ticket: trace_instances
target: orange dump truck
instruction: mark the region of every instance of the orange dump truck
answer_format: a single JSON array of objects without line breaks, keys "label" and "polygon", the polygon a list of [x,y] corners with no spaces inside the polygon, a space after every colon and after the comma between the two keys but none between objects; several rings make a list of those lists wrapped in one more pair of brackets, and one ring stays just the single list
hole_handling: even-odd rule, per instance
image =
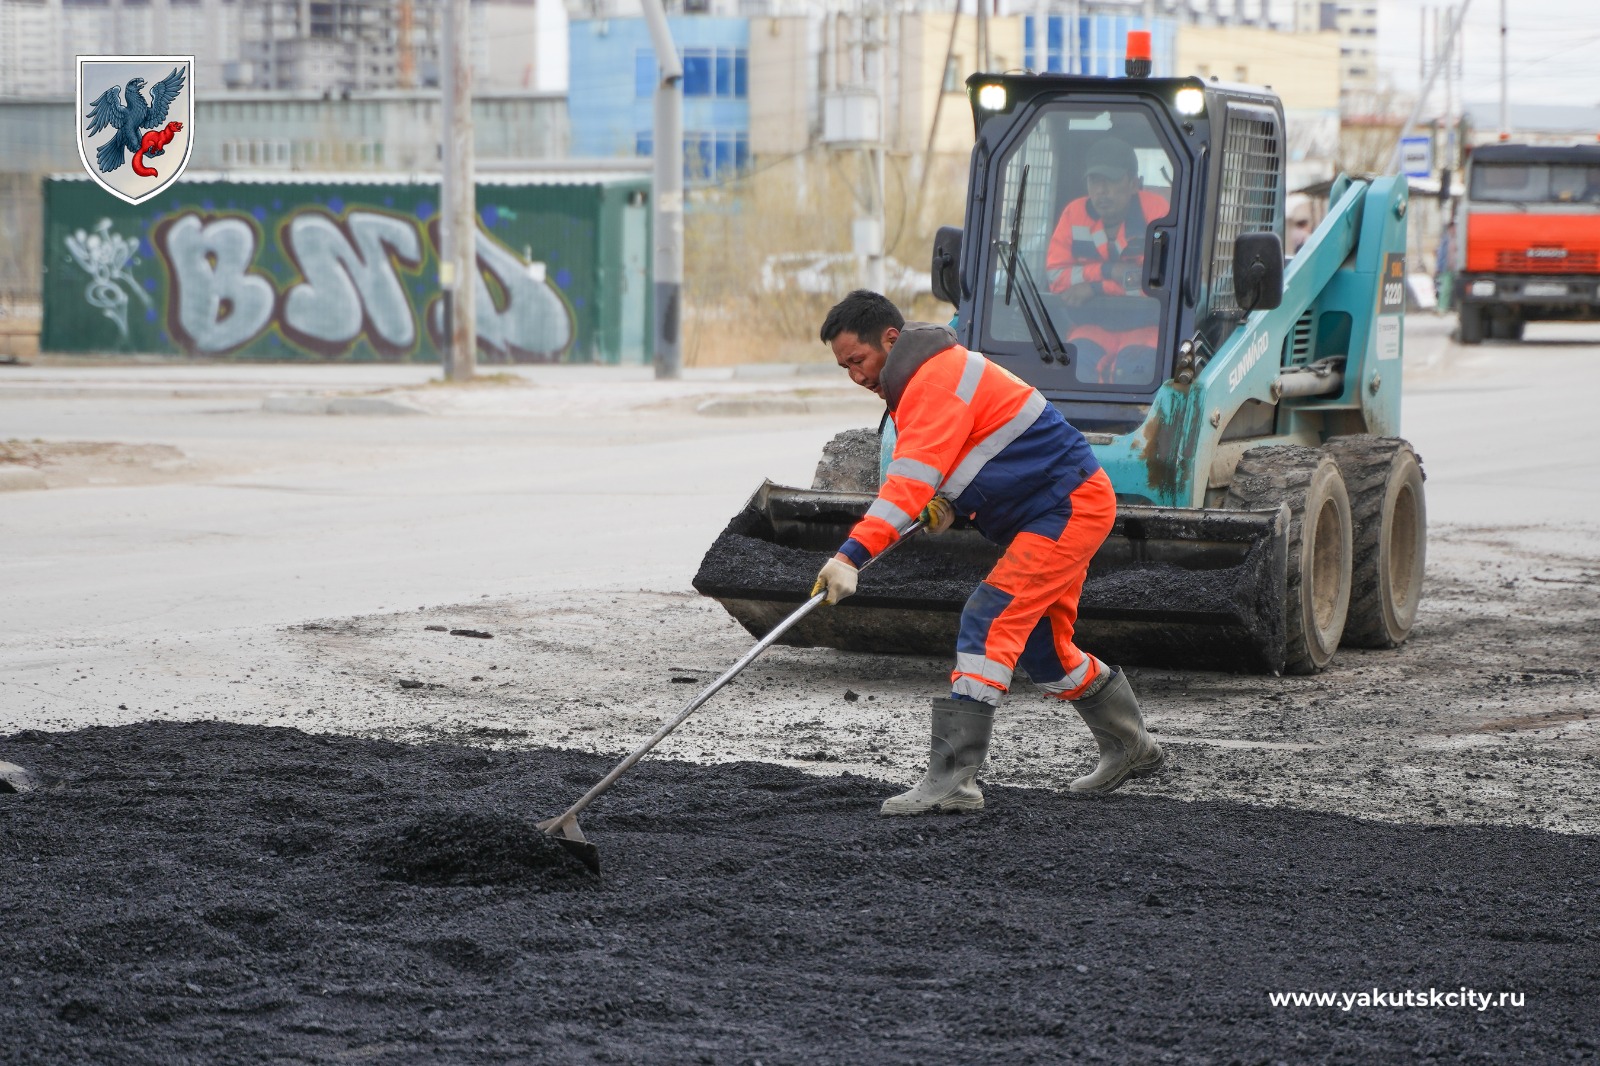
[{"label": "orange dump truck", "polygon": [[1467,196],[1458,219],[1457,247],[1459,339],[1473,345],[1485,338],[1519,340],[1527,320],[1600,320],[1600,144],[1565,146],[1497,144],[1480,146],[1471,153],[1467,170]]}]

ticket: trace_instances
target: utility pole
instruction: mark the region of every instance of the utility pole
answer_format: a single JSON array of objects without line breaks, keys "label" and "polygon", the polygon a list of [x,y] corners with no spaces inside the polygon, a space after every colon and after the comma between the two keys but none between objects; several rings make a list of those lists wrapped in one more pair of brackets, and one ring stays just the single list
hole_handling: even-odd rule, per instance
[{"label": "utility pole", "polygon": [[[1452,174],[1455,167],[1455,132],[1456,90],[1455,83],[1457,47],[1453,46],[1446,52],[1441,54],[1438,61],[1445,64],[1445,105],[1444,120],[1446,131],[1443,146],[1443,162],[1436,165],[1446,179]],[[1444,14],[1450,40],[1455,43],[1458,39],[1455,30],[1459,14],[1454,8],[1446,8]]]},{"label": "utility pole", "polygon": [[1499,29],[1500,99],[1499,140],[1508,140],[1510,136],[1510,127],[1508,93],[1507,54],[1508,40],[1506,0],[1500,0],[1499,10],[1500,22]]},{"label": "utility pole", "polygon": [[[875,93],[877,104],[877,128],[874,143],[863,153],[866,166],[865,186],[868,204],[867,218],[858,221],[858,233],[855,242],[857,254],[865,256],[864,283],[872,292],[884,293],[887,281],[885,254],[885,184],[888,95],[885,33],[887,16],[881,22],[875,5],[863,15],[864,72]],[[986,0],[979,0],[981,10]]]},{"label": "utility pole", "polygon": [[[944,80],[953,59],[961,17],[962,0],[955,0],[944,61],[940,69],[940,86],[936,98],[922,159],[914,210],[910,217],[920,226],[925,195],[931,169],[931,163],[944,100]],[[1038,29],[1035,33],[1036,47],[1035,62],[1038,62]],[[1035,69],[1043,69],[1042,65]]]},{"label": "utility pole", "polygon": [[[1403,143],[1413,131],[1443,64],[1436,62],[1421,86],[1416,101],[1401,130],[1385,173],[1392,175],[1399,172]],[[1456,36],[1465,20],[1465,16],[1471,0],[1462,0],[1455,18],[1449,21],[1449,32],[1442,50],[1443,55],[1453,54]]]},{"label": "utility pole", "polygon": [[643,0],[642,6],[660,72],[654,99],[653,134],[653,176],[654,196],[653,227],[654,367],[656,379],[677,379],[681,373],[681,335],[683,264],[683,198],[682,67],[661,0]]},{"label": "utility pole", "polygon": [[850,188],[858,210],[851,222],[851,247],[861,287],[883,293],[886,283],[884,206],[887,138],[888,70],[886,50],[889,21],[878,0],[866,0],[852,13],[837,12],[830,17],[832,30],[824,35],[824,68],[828,73],[823,101],[822,144],[843,154],[840,160],[858,167],[858,178]]},{"label": "utility pole", "polygon": [[444,12],[443,153],[441,204],[440,286],[443,291],[446,342],[444,354],[446,379],[461,382],[475,377],[476,349],[475,309],[478,274],[476,266],[476,221],[473,129],[471,111],[471,84],[469,0],[446,0]]},{"label": "utility pole", "polygon": [[992,64],[989,31],[989,7],[993,0],[977,0],[977,39],[976,46],[978,71],[988,73]]}]

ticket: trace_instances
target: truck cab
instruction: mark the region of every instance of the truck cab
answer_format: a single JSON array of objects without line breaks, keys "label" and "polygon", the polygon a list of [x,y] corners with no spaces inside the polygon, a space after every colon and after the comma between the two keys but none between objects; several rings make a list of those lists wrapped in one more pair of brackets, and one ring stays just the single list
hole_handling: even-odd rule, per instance
[{"label": "truck cab", "polygon": [[1600,320],[1600,144],[1561,146],[1498,144],[1481,146],[1470,153],[1466,175],[1466,197],[1457,221],[1458,325],[1460,342],[1473,345],[1485,339],[1519,340],[1527,320]]}]

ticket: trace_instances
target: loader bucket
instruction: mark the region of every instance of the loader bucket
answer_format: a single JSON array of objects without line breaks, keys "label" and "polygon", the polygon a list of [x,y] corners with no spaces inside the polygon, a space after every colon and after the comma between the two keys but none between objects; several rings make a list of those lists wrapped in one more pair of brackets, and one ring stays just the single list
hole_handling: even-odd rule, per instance
[{"label": "loader bucket", "polygon": [[[1285,655],[1284,619],[1288,510],[1240,511],[1122,505],[1109,537],[1093,560],[1080,601],[1076,642],[1108,663],[1259,673],[1281,672]],[[919,536],[862,574],[856,595],[838,605],[814,611],[785,635],[781,643],[868,652],[953,656],[961,608],[1002,552],[974,530],[957,527],[939,536]],[[754,636],[760,637],[808,598],[816,574],[874,500],[873,495],[787,488],[765,482],[709,548],[692,583],[697,591],[716,600]]]}]

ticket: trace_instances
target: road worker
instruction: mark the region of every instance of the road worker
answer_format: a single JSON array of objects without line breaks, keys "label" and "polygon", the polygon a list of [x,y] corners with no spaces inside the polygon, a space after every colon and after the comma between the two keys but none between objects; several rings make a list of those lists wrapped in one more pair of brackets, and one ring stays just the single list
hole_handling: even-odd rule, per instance
[{"label": "road worker", "polygon": [[[1155,372],[1158,337],[1158,302],[1141,296],[1147,225],[1169,214],[1169,203],[1162,195],[1142,189],[1134,151],[1125,141],[1107,136],[1090,145],[1084,167],[1087,195],[1069,201],[1053,232],[1045,261],[1050,290],[1061,294],[1073,323],[1066,339],[1076,347],[1080,380],[1104,384],[1146,385]],[[1120,306],[1093,300],[1098,297],[1130,297]]]},{"label": "road worker", "polygon": [[883,803],[883,815],[979,810],[984,800],[975,779],[988,751],[995,710],[1019,664],[1044,692],[1073,704],[1098,741],[1101,759],[1093,772],[1072,782],[1074,792],[1107,792],[1159,769],[1164,755],[1145,728],[1136,698],[1120,668],[1109,667],[1073,644],[1078,601],[1090,560],[1111,529],[1117,506],[1112,486],[1086,441],[1040,393],[1003,368],[958,344],[947,326],[905,322],[897,308],[880,294],[858,289],[829,311],[820,333],[852,380],[885,400],[898,437],[878,497],[816,579],[830,605],[854,593],[858,568],[898,539],[920,517],[932,534],[943,533],[961,515],[1006,552],[966,602],[961,617],[950,695],[933,700],[930,762],[920,783]]}]

